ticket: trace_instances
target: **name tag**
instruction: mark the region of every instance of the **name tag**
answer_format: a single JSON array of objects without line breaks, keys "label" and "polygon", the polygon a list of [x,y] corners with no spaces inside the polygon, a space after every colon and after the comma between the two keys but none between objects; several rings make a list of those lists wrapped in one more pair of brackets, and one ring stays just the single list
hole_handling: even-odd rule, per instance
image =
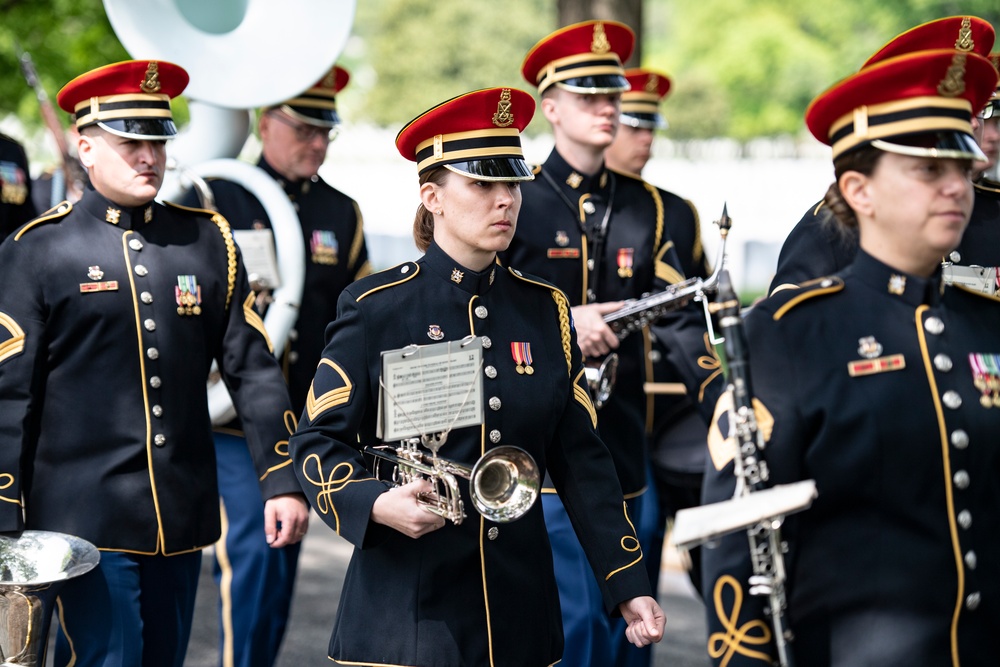
[{"label": "name tag", "polygon": [[81,283],[80,286],[80,293],[86,293],[108,291],[118,291],[118,281],[101,281],[103,282]]},{"label": "name tag", "polygon": [[853,361],[848,363],[848,368],[850,376],[855,377],[868,375],[897,370],[901,370],[905,368],[905,361],[902,354],[894,354],[896,355],[887,356],[874,359]]},{"label": "name tag", "polygon": [[547,250],[547,258],[552,259],[578,259],[580,256],[580,250],[577,248],[551,248]]}]

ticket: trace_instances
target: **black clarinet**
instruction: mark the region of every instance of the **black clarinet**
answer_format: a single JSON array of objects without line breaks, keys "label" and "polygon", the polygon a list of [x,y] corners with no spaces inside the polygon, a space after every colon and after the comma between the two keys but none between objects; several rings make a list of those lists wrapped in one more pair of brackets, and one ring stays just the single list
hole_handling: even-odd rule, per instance
[{"label": "black clarinet", "polygon": [[[723,350],[728,367],[729,389],[732,396],[732,406],[729,411],[730,436],[734,438],[739,449],[734,462],[737,486],[735,497],[745,496],[769,488],[769,477],[767,465],[762,455],[765,444],[759,430],[753,406],[754,396],[749,367],[749,352],[738,299],[733,289],[728,271],[721,271],[718,295],[713,310],[718,314],[719,328],[724,337]],[[787,601],[785,591],[786,573],[784,563],[785,544],[781,541],[780,532],[782,517],[772,517],[751,525],[747,529],[753,572],[749,582],[751,595],[765,596],[769,598],[768,612],[773,628],[779,666],[794,667],[794,660],[789,648],[793,637],[786,620]]]}]

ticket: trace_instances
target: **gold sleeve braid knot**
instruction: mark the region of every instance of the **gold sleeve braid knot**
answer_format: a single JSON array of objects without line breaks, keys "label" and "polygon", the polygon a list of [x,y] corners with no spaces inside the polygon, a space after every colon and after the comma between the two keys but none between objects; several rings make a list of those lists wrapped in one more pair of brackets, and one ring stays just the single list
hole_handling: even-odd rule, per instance
[{"label": "gold sleeve braid knot", "polygon": [[236,246],[230,225],[223,215],[217,213],[212,216],[212,220],[218,227],[226,243],[228,268],[227,275],[227,283],[226,310],[228,310],[234,292],[237,272],[237,261]]}]

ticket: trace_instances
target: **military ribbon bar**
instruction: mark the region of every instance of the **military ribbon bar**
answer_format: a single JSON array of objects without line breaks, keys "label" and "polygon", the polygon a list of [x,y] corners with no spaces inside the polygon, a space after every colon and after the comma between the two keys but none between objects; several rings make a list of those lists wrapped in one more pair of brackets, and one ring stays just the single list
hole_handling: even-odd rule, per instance
[{"label": "military ribbon bar", "polygon": [[905,360],[902,354],[896,354],[869,360],[859,360],[848,363],[849,374],[853,377],[862,376],[897,370],[901,370],[905,368]]}]

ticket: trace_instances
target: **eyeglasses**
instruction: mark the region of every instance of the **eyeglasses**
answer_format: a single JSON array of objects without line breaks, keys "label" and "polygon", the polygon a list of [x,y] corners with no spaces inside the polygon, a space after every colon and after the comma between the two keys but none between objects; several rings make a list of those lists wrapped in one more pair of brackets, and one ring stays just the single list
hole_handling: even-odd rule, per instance
[{"label": "eyeglasses", "polygon": [[998,99],[989,101],[986,106],[977,116],[982,120],[987,120],[996,117],[1000,117],[1000,99]]},{"label": "eyeglasses", "polygon": [[321,138],[328,142],[333,141],[336,137],[339,131],[337,127],[331,128],[319,127],[297,122],[276,111],[271,111],[267,115],[278,120],[292,129],[296,140],[305,143],[310,143],[316,139]]}]

